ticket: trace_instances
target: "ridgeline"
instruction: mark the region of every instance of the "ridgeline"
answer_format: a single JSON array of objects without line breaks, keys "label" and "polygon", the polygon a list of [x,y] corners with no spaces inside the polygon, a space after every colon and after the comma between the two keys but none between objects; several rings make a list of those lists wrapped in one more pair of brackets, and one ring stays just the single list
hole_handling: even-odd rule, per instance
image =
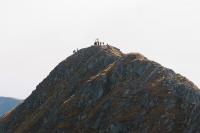
[{"label": "ridgeline", "polygon": [[112,47],[109,48],[105,46],[92,46],[78,51],[58,64],[50,73],[36,88],[28,98],[24,100],[21,104],[0,118],[0,133],[41,133],[45,132],[52,133],[75,132],[110,132],[114,133],[127,132],[155,133],[166,132],[170,132],[174,133],[181,132],[185,133],[200,132],[200,93],[198,88],[191,81],[170,69],[166,68],[155,62],[148,59],[139,53],[135,53],[123,54],[118,48]]}]

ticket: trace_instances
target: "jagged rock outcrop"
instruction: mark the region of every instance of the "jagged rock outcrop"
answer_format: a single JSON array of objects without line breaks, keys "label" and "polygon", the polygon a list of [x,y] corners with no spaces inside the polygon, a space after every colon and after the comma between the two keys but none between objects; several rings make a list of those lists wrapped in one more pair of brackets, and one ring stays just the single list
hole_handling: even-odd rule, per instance
[{"label": "jagged rock outcrop", "polygon": [[14,98],[6,97],[0,97],[0,117],[13,108],[19,104],[22,100]]},{"label": "jagged rock outcrop", "polygon": [[20,133],[50,132],[54,133],[73,132],[111,132],[115,133],[124,132],[139,132],[143,133],[148,132],[183,132],[187,133],[200,131],[200,117],[199,110],[200,96],[199,89],[190,81],[186,78],[176,73],[172,70],[166,68],[155,62],[150,60],[138,53],[123,54],[116,48],[112,47],[109,49],[105,46],[93,46],[88,48],[82,49],[77,52],[63,61],[41,82],[27,99],[12,111],[0,118],[0,132],[5,133],[13,132]]}]

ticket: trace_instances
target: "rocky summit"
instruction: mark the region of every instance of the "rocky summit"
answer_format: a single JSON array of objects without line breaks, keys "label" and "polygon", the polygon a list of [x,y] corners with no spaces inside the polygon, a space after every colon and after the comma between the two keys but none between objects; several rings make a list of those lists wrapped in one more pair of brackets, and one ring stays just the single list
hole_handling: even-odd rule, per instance
[{"label": "rocky summit", "polygon": [[139,53],[134,53],[124,54],[118,49],[114,47],[109,47],[105,46],[93,46],[86,48],[80,50],[64,60],[55,67],[50,73],[36,88],[31,95],[11,111],[0,118],[0,133],[75,133],[79,132],[118,133],[159,133],[163,132],[170,133],[200,133],[200,90],[191,81],[170,69],[166,68],[155,62],[148,59]]}]

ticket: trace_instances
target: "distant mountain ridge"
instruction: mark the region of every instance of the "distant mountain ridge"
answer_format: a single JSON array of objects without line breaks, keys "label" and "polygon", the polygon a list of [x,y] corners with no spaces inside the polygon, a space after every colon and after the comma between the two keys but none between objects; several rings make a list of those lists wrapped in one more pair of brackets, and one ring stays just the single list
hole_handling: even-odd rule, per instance
[{"label": "distant mountain ridge", "polygon": [[82,49],[64,60],[55,67],[50,73],[36,88],[28,98],[10,112],[6,113],[0,120],[0,133],[41,133],[46,132],[51,133],[84,132],[88,132],[105,133],[103,132],[120,133],[132,132],[141,133],[160,133],[164,132],[175,133],[196,133],[200,132],[200,92],[197,86],[186,78],[170,69],[166,68],[155,62],[148,59],[139,53],[133,53],[125,54],[115,47],[109,47],[105,46],[93,46]]},{"label": "distant mountain ridge", "polygon": [[6,97],[0,97],[0,117],[13,108],[19,104],[22,100],[14,98]]}]

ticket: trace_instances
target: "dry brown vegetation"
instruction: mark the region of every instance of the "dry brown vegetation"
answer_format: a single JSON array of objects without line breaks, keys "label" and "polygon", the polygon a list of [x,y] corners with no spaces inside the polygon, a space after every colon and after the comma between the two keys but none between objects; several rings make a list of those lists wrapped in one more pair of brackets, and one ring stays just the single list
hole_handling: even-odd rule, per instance
[{"label": "dry brown vegetation", "polygon": [[[22,103],[19,106],[0,118],[0,123],[6,123],[5,130],[2,132],[9,131],[11,126],[14,133],[31,132],[55,132],[60,131],[65,132],[69,131],[78,132],[107,132],[114,132],[115,130],[110,128],[114,125],[122,132],[124,131],[122,124],[126,125],[126,131],[143,132],[144,128],[149,132],[160,132],[164,130],[167,132],[179,132],[187,129],[186,125],[182,124],[181,122],[188,119],[192,113],[199,109],[199,105],[198,107],[182,96],[178,95],[179,89],[175,88],[174,84],[178,86],[183,84],[192,88],[196,91],[198,88],[187,79],[179,74],[174,74],[155,62],[149,60],[139,53],[134,53],[124,54],[112,46],[110,50],[105,46],[91,47],[79,50],[78,52],[64,60],[41,82],[33,93]],[[168,81],[169,76],[173,76],[169,79],[173,81]],[[194,121],[199,123],[199,121],[195,119]],[[183,111],[187,110],[187,114]]]}]

